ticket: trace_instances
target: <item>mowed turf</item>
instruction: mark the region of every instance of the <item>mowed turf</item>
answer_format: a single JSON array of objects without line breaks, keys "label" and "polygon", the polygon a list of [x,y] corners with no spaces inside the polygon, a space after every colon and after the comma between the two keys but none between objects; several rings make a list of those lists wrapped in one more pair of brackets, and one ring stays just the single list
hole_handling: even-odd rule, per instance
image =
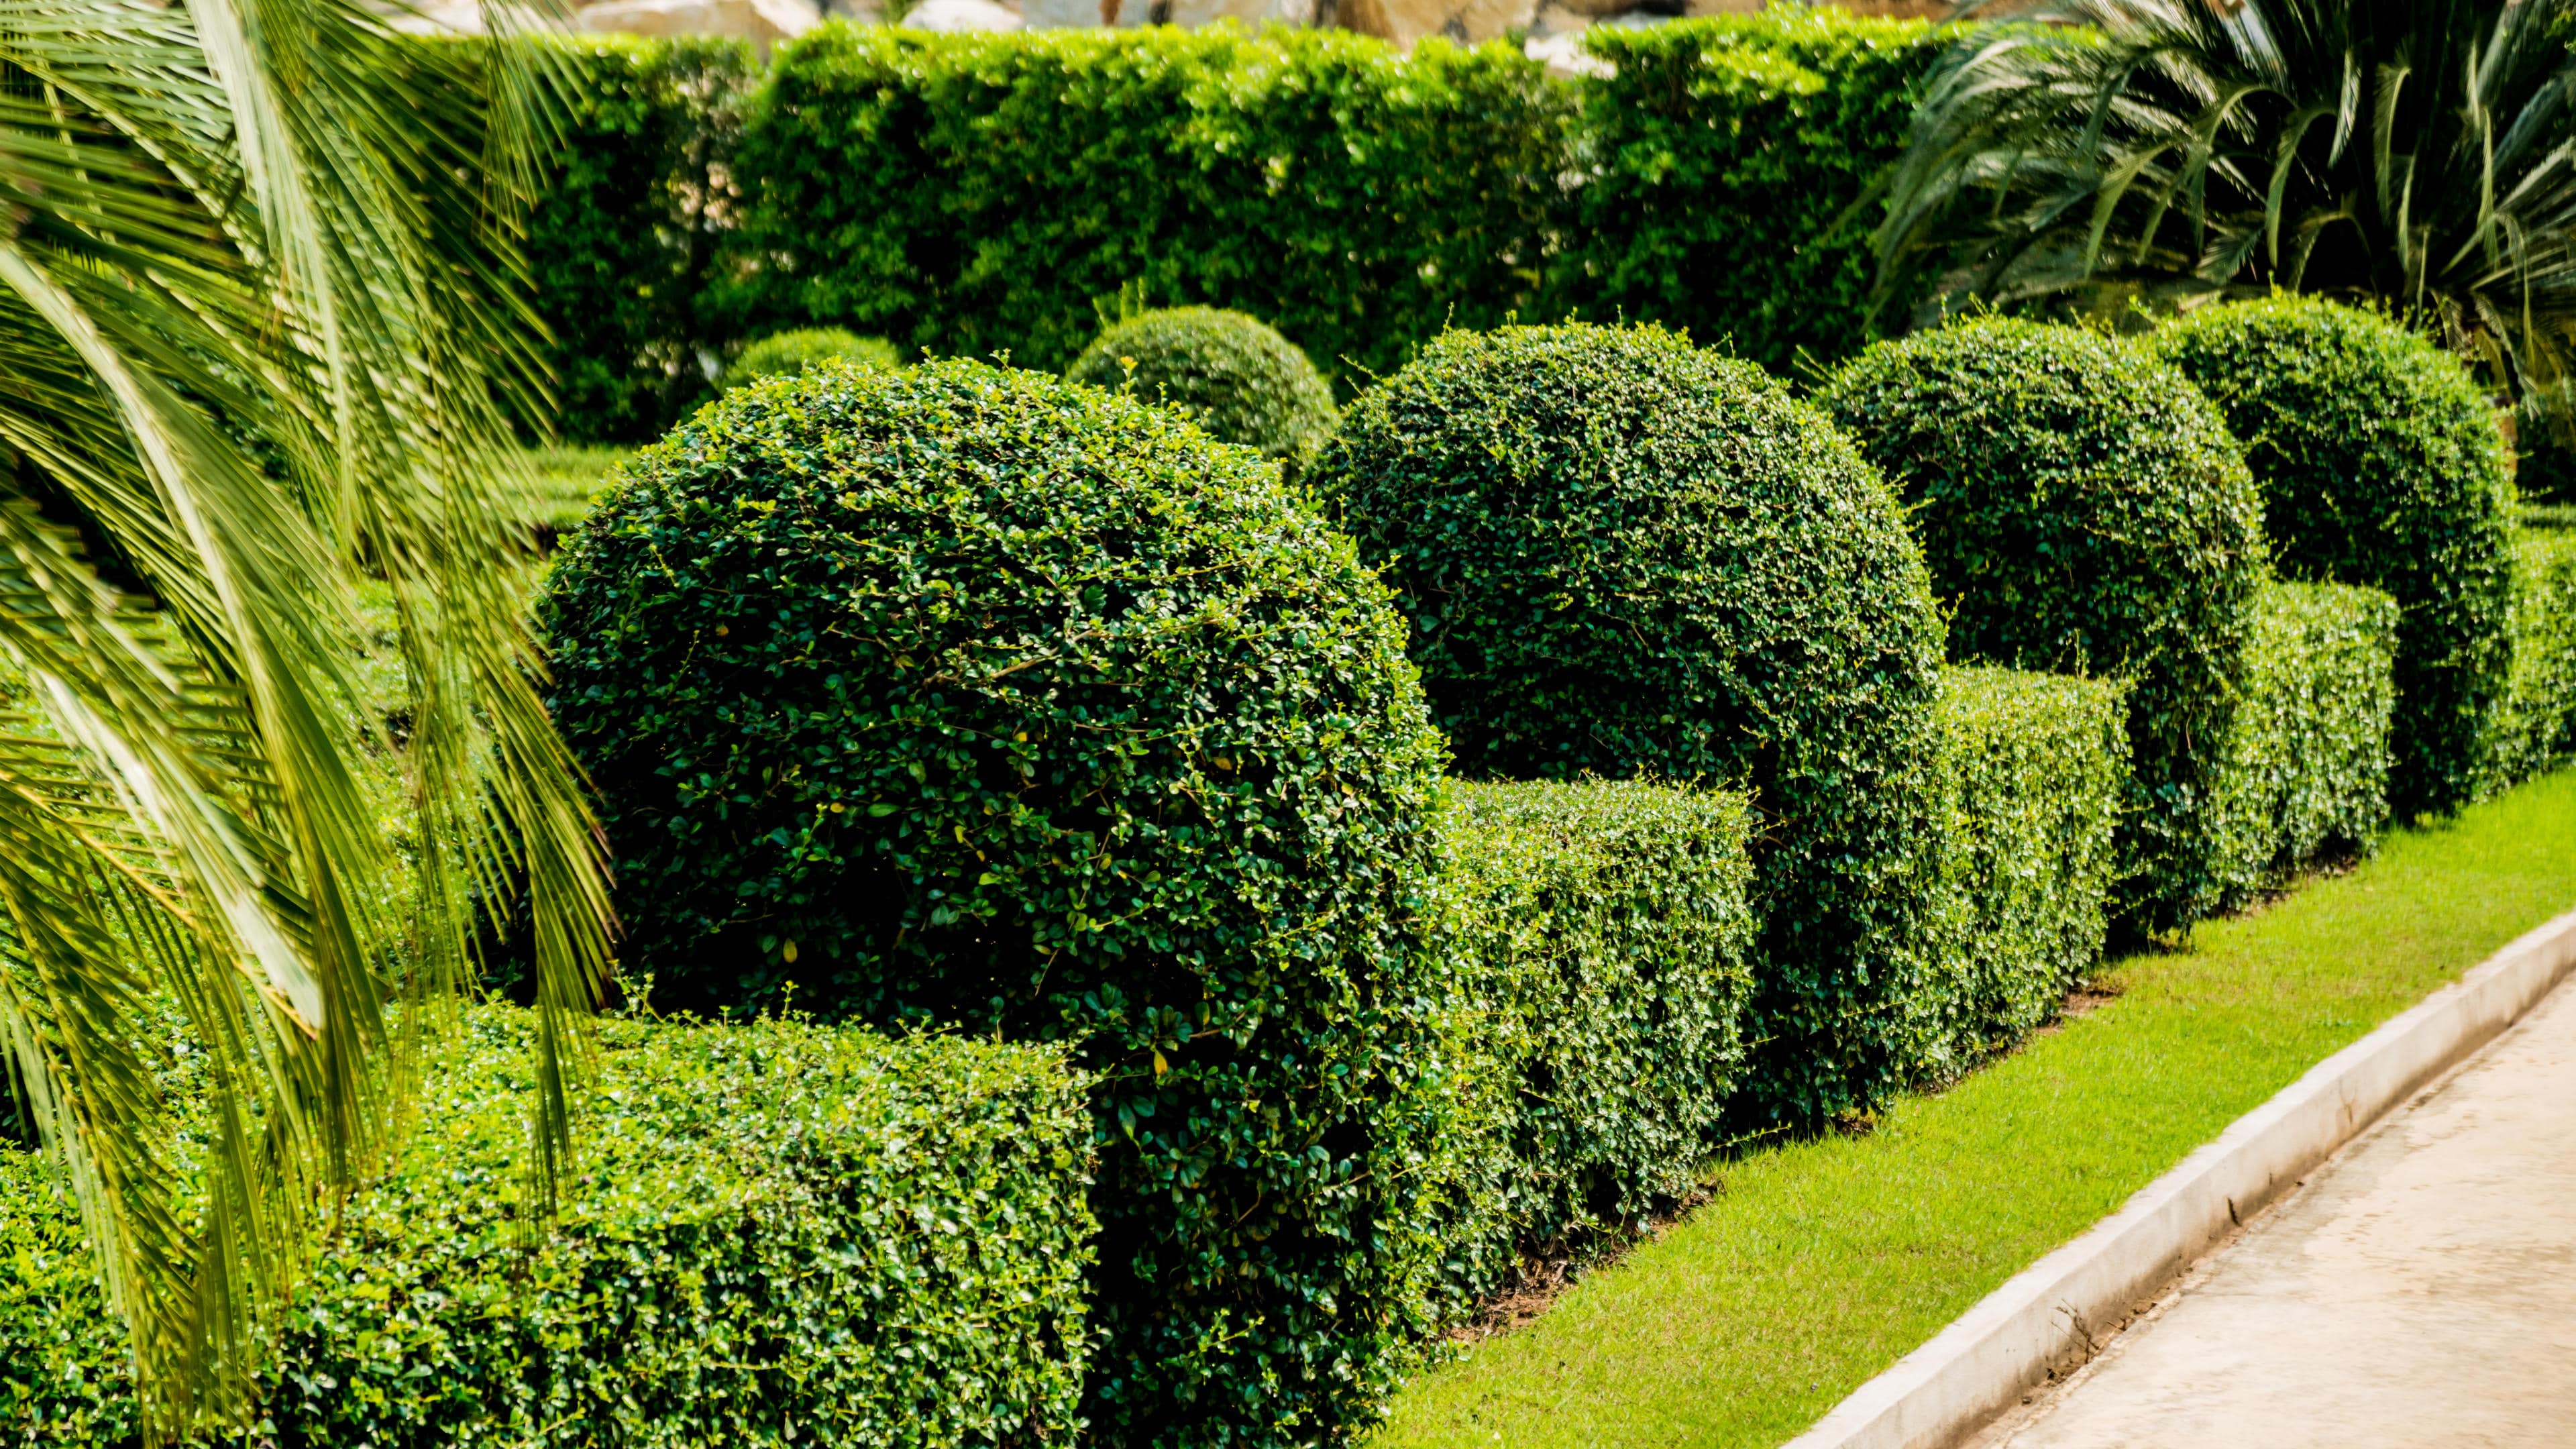
[{"label": "mowed turf", "polygon": [[2106,974],[2122,994],[1940,1094],[1901,1101],[1871,1133],[1760,1151],[1726,1167],[1717,1199],[1568,1293],[1533,1324],[1424,1374],[1405,1391],[1373,1446],[1772,1446],[1788,1439],[2016,1272],[2076,1234],[2310,1067],[2576,901],[2576,771],[2530,783],[2437,827],[2392,833],[2378,858],[2343,876],[2317,880],[2250,916],[2202,924],[2184,951],[2125,958]]}]

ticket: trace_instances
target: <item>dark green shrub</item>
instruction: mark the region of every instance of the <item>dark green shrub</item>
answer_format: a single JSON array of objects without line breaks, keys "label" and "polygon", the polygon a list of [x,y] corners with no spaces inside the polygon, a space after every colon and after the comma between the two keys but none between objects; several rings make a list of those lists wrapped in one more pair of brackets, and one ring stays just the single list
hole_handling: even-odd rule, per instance
[{"label": "dark green shrub", "polygon": [[2314,298],[2278,297],[2206,308],[2160,329],[2155,344],[2217,404],[2245,448],[2265,502],[2265,525],[2284,576],[2383,588],[2401,608],[2390,797],[2400,817],[2452,807],[2472,796],[2489,765],[2510,670],[2511,555],[2503,445],[2492,408],[2456,359],[2386,317]]},{"label": "dark green shrub", "polygon": [[2128,679],[2130,798],[2124,812],[2121,914],[2152,930],[2180,926],[2210,912],[2219,897],[2224,824],[2214,808],[2237,699],[2254,594],[2265,576],[2260,504],[2239,450],[2215,412],[2175,370],[2130,344],[2078,329],[1988,317],[1876,345],[1833,378],[1821,397],[1837,422],[1905,499],[1939,596],[1953,604],[1949,640],[1953,659]]},{"label": "dark green shrub", "polygon": [[1750,808],[1741,796],[1632,780],[1452,785],[1442,829],[1448,857],[1443,919],[1464,1003],[1460,1026],[1462,1112],[1442,1143],[1449,1168],[1439,1238],[1450,1291],[1467,1302],[1505,1283],[1527,1250],[1633,1227],[1648,1210],[1686,1195],[1716,1144],[1718,1127],[1745,1059],[1740,1022],[1751,991]]},{"label": "dark green shrub", "polygon": [[1185,408],[1218,440],[1256,448],[1267,458],[1297,460],[1313,450],[1333,428],[1336,418],[1331,389],[1303,352],[1272,328],[1245,314],[1201,307],[1146,311],[1108,326],[1072,363],[1068,377],[1117,392],[1132,385],[1139,401]]},{"label": "dark green shrub", "polygon": [[2371,850],[2387,817],[2388,738],[2394,699],[2393,665],[2399,618],[2395,601],[2377,590],[2346,586],[2268,583],[2257,597],[2246,682],[2220,814],[2233,823],[2222,906],[2233,907],[2305,861],[2337,849]]},{"label": "dark green shrub", "polygon": [[578,81],[544,197],[530,217],[526,249],[535,304],[551,335],[548,357],[556,378],[556,416],[534,421],[581,442],[642,442],[658,435],[711,393],[708,370],[722,349],[721,329],[700,314],[699,303],[738,205],[733,166],[743,104],[758,74],[750,47],[742,41],[706,38],[654,40],[603,36],[556,40]]},{"label": "dark green shrub", "polygon": [[[595,1086],[577,1108],[578,1149],[552,1229],[529,1234],[527,1016],[506,1008],[476,1010],[441,1049],[414,1132],[391,1172],[357,1196],[284,1319],[272,1366],[261,1374],[256,1433],[210,1441],[264,1446],[965,1445],[1072,1443],[1084,1362],[1090,1132],[1081,1089],[1052,1049],[768,1024],[742,1028],[605,1023]],[[0,1435],[13,1444],[140,1446],[124,1338],[102,1301],[78,1219],[44,1157],[0,1152]]]},{"label": "dark green shrub", "polygon": [[[1782,373],[1811,357],[1832,362],[1870,341],[1876,217],[1854,207],[1878,174],[1903,154],[1919,86],[1955,32],[1920,21],[1855,17],[1830,7],[1782,7],[1757,15],[1713,17],[1640,28],[1594,26],[1584,34],[1587,49],[1616,68],[1611,75],[1580,81],[1579,142],[1594,167],[1568,196],[1567,242],[1557,262],[1556,297],[1594,317],[1625,316],[1683,329],[1704,342],[1730,338],[1735,353]],[[1902,327],[1913,297],[1888,305],[1882,321]]]},{"label": "dark green shrub", "polygon": [[2513,598],[2508,627],[2514,653],[2491,766],[2491,788],[2500,788],[2541,774],[2576,752],[2576,534],[2558,529],[2519,529],[2514,536]]},{"label": "dark green shrub", "polygon": [[836,360],[889,370],[903,365],[893,346],[882,338],[862,337],[840,328],[804,328],[775,333],[748,344],[726,368],[721,385],[727,392],[766,376],[799,375],[823,361]]},{"label": "dark green shrub", "polygon": [[1771,819],[1757,838],[1758,910],[1765,927],[1751,1036],[1760,1040],[1752,1116],[1806,1120],[1874,1102],[1900,1057],[1892,1032],[1930,872],[1929,763],[1939,628],[1918,554],[1885,487],[1824,420],[1751,365],[1704,352],[1660,329],[1570,326],[1446,334],[1352,405],[1313,476],[1413,616],[1412,654],[1464,775],[1571,778],[1587,772],[1742,779]]},{"label": "dark green shrub", "polygon": [[739,390],[633,460],[557,564],[549,592],[557,719],[596,783],[617,861],[628,962],[655,974],[655,1001],[762,1008],[783,1002],[882,1021],[920,1017],[1069,1044],[1087,1071],[1101,1152],[1091,1431],[1105,1442],[1298,1442],[1345,1433],[1392,1386],[1418,1297],[1409,1168],[1435,1104],[1414,1089],[1439,1020],[1412,914],[1434,850],[1427,819],[1442,760],[1385,589],[1252,451],[1215,443],[1179,418],[1059,378],[951,360],[888,373],[837,365]]},{"label": "dark green shrub", "polygon": [[2116,876],[2115,824],[2126,798],[2128,741],[2121,686],[2104,681],[1979,666],[1943,670],[1940,706],[1941,896],[1926,982],[1910,1004],[1918,1014],[1916,1074],[1935,1081],[1951,1078],[2055,1014],[2065,995],[2101,957]]}]

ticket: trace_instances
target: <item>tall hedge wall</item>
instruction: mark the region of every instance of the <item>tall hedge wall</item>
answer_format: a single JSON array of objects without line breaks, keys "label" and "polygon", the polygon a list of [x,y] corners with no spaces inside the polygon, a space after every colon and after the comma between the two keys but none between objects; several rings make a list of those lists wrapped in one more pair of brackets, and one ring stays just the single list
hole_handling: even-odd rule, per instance
[{"label": "tall hedge wall", "polygon": [[[576,1118],[581,1150],[553,1229],[529,1235],[524,1154],[529,1113],[525,1014],[479,1010],[443,1049],[402,1159],[350,1203],[336,1238],[288,1312],[251,1433],[207,1442],[425,1449],[435,1446],[1035,1445],[1073,1442],[1088,1335],[1083,1289],[1093,1224],[1085,1205],[1092,1147],[1079,1084],[1052,1049],[764,1023],[740,1028],[605,1023],[596,1084]],[[124,1339],[102,1303],[78,1221],[43,1158],[0,1148],[0,1442],[140,1449]]]}]

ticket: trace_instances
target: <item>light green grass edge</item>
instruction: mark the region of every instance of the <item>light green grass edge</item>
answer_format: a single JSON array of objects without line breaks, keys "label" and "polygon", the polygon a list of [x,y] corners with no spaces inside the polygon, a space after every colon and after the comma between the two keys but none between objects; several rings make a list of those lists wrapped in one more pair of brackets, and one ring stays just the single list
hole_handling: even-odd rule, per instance
[{"label": "light green grass edge", "polygon": [[1756,1154],[1726,1167],[1716,1200],[1568,1293],[1530,1327],[1488,1341],[1412,1383],[1370,1449],[1446,1446],[1773,1446],[1795,1436],[1852,1390],[1925,1341],[2007,1278],[2118,1207],[2127,1197],[2321,1060],[2576,901],[2576,772],[2531,782],[2437,827],[2391,833],[2377,859],[2342,877],[2317,880],[2265,910],[2199,927],[2186,951],[2115,962],[2119,998],[2030,1039],[2019,1051],[1939,1095],[1901,1101],[1868,1136],[1833,1138]]}]

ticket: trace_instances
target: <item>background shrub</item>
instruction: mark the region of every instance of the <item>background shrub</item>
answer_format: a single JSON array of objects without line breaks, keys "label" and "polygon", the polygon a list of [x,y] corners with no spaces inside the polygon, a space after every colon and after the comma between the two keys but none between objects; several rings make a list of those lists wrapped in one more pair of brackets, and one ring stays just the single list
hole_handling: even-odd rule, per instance
[{"label": "background shrub", "polygon": [[1419,1298],[1409,1160],[1425,1150],[1438,1004],[1413,916],[1434,850],[1427,821],[1442,758],[1385,591],[1252,451],[1215,443],[1176,417],[1054,377],[952,360],[887,373],[838,365],[741,389],[632,461],[557,564],[550,589],[558,720],[595,781],[616,855],[628,961],[654,971],[656,1001],[767,1008],[788,998],[827,1014],[953,1022],[971,1032],[1067,1041],[1087,1072],[1101,1162],[1090,1432],[1106,1442],[1304,1443],[1367,1415],[1394,1380]]},{"label": "background shrub", "polygon": [[2376,590],[2347,586],[2273,583],[2258,593],[2243,706],[2239,712],[2222,816],[2230,820],[2230,860],[2221,904],[2233,908],[2298,864],[2339,848],[2370,852],[2387,817],[2388,748],[2399,612],[2392,598]]},{"label": "background shrub", "polygon": [[1742,780],[1770,818],[1755,849],[1763,945],[1752,1036],[1766,1040],[1751,1087],[1757,1117],[1787,1121],[1841,1112],[1876,1099],[1898,1059],[1890,1003],[1903,990],[1930,870],[1929,751],[1939,631],[1918,553],[1878,477],[1820,417],[1751,365],[1700,351],[1661,329],[1577,326],[1444,333],[1413,363],[1358,398],[1313,476],[1412,616],[1412,654],[1463,775],[1552,778],[1638,773]]},{"label": "background shrub", "polygon": [[1218,440],[1252,447],[1271,459],[1298,459],[1312,451],[1333,428],[1336,418],[1331,389],[1303,352],[1275,330],[1245,314],[1202,307],[1150,310],[1109,325],[1067,368],[1071,379],[1118,392],[1132,384],[1139,402],[1183,407]]},{"label": "background shrub", "polygon": [[2128,740],[2121,686],[2110,682],[1981,666],[1944,668],[1939,707],[1940,895],[1927,981],[1914,997],[1917,1076],[1936,1081],[1953,1077],[2055,1015],[2065,996],[2101,958],[2118,864],[2114,830],[2126,796]]},{"label": "background shrub", "polygon": [[2489,768],[2510,670],[2511,555],[2504,448],[2493,410],[2456,358],[2385,317],[2315,298],[2283,297],[2209,307],[2160,329],[2155,344],[2217,404],[2240,439],[2264,497],[2266,527],[2284,577],[2370,586],[2392,593],[2401,608],[2390,795],[2399,816],[2449,808],[2469,799]]},{"label": "background shrub", "polygon": [[[477,1010],[441,1048],[416,1127],[393,1170],[357,1196],[291,1308],[261,1389],[256,1432],[212,1442],[323,1445],[973,1445],[1072,1442],[1082,1378],[1090,1132],[1081,1089],[1052,1049],[768,1024],[733,1029],[604,1022],[596,1088],[577,1108],[581,1147],[551,1232],[529,1233],[527,1016],[500,1008]],[[122,1328],[106,1311],[76,1214],[43,1157],[0,1151],[0,1434],[14,1443],[140,1446]]]},{"label": "background shrub", "polygon": [[1988,317],[1876,345],[1837,374],[1820,396],[1834,418],[1905,499],[1939,596],[1953,605],[1948,643],[1952,659],[2129,679],[2130,797],[2123,823],[2122,913],[2150,929],[2169,929],[2208,914],[2219,898],[2224,822],[2214,809],[2244,668],[2243,653],[2255,593],[2265,575],[2260,504],[2239,450],[2215,412],[2175,370],[2130,344],[2075,328]]},{"label": "background shrub", "polygon": [[837,360],[890,370],[902,364],[892,345],[880,338],[863,338],[840,328],[807,328],[775,333],[748,344],[725,370],[722,387],[728,391],[768,375],[798,375],[824,360]]},{"label": "background shrub", "polygon": [[2493,787],[2500,788],[2543,773],[2576,752],[2576,534],[2560,529],[2518,529],[2514,535],[2513,592],[2508,628],[2513,654],[2491,767]]},{"label": "background shrub", "polygon": [[1750,804],[1734,792],[1593,779],[1575,782],[1453,783],[1441,826],[1448,858],[1443,921],[1464,999],[1454,1049],[1466,1059],[1459,1116],[1442,1143],[1449,1174],[1438,1235],[1449,1289],[1463,1303],[1503,1285],[1526,1251],[1633,1227],[1644,1214],[1687,1194],[1718,1141],[1718,1126],[1745,1059],[1741,1019],[1751,991]]}]

